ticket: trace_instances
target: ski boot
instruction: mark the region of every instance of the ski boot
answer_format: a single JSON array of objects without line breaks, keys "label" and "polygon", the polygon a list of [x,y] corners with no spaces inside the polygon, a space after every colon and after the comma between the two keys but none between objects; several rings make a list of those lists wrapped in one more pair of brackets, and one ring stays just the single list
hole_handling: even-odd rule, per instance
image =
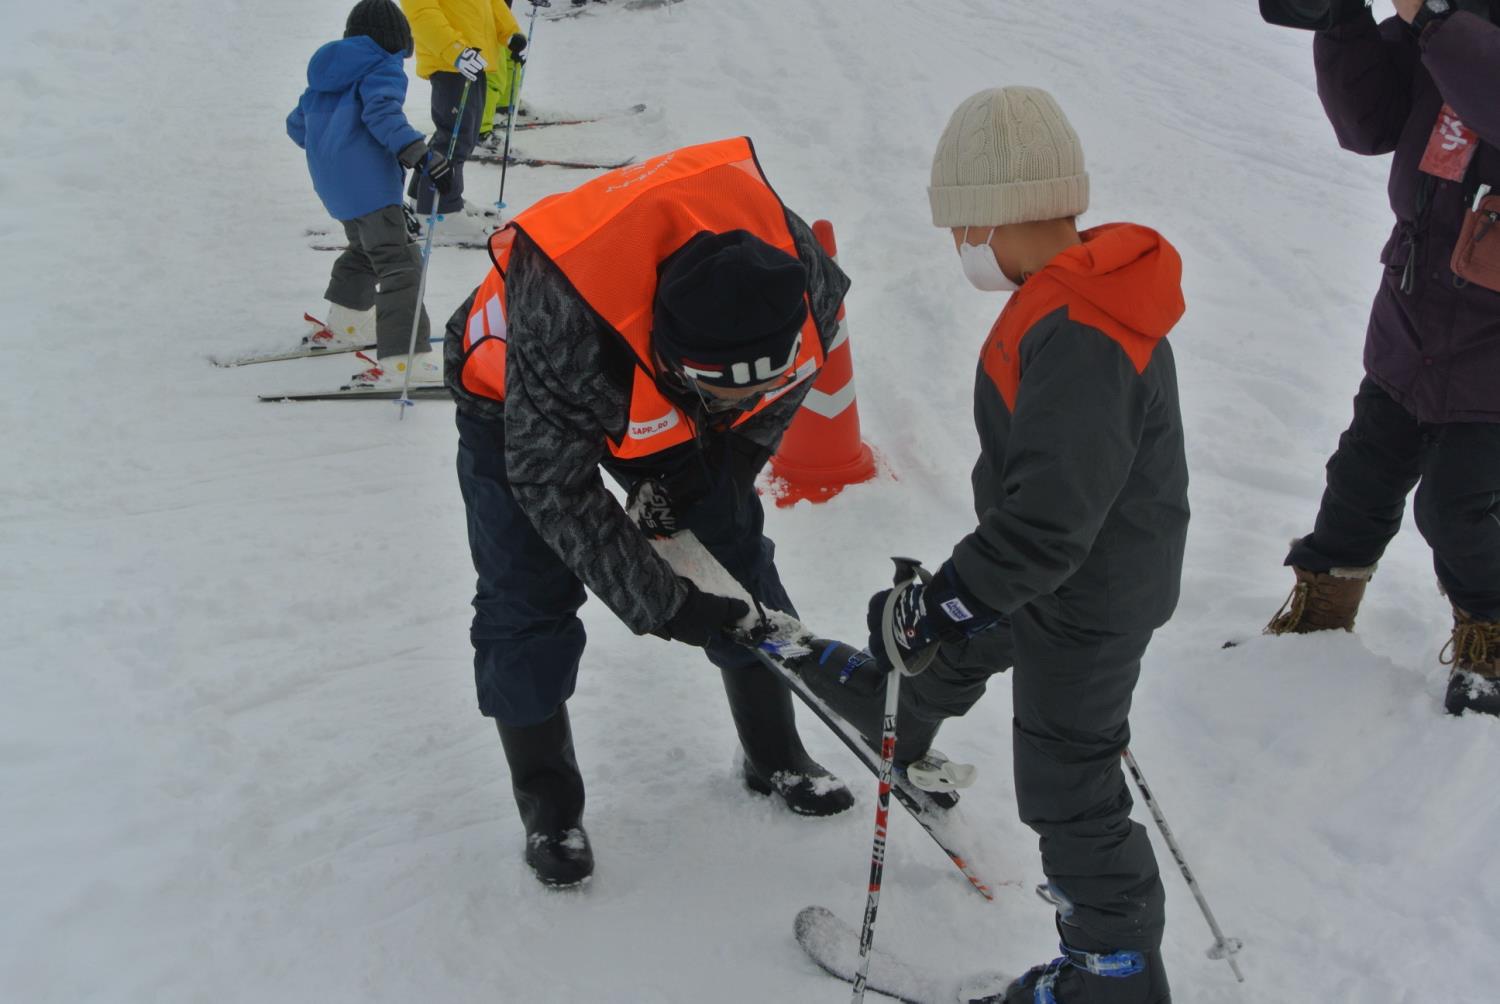
[{"label": "ski boot", "polygon": [[1460,715],[1467,711],[1500,716],[1500,621],[1480,621],[1455,605],[1453,609],[1454,621],[1452,634],[1442,651],[1439,661],[1451,667],[1444,706],[1449,714]]},{"label": "ski boot", "polygon": [[411,369],[410,386],[429,386],[443,383],[443,361],[437,350],[430,350],[410,356],[405,354],[393,355],[374,360],[363,352],[356,352],[357,357],[371,364],[369,368],[354,375],[343,388],[349,390],[399,390],[406,380],[406,370]]},{"label": "ski boot", "polygon": [[1061,956],[1047,964],[1034,967],[1002,989],[991,986],[965,988],[963,998],[971,1004],[1170,1004],[1171,996],[1159,949],[1147,951],[1086,951],[1068,942],[1067,938],[1081,939],[1081,933],[1059,922]]},{"label": "ski boot", "polygon": [[344,351],[361,348],[374,342],[375,309],[357,310],[331,303],[326,323],[315,318],[309,314],[303,314],[309,329],[302,339],[303,346],[314,351]]}]

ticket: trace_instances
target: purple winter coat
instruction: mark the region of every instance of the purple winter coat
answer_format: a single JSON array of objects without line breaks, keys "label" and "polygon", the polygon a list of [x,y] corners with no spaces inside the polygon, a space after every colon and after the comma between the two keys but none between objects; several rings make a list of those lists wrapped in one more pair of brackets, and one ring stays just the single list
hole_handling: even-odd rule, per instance
[{"label": "purple winter coat", "polygon": [[[1406,23],[1393,16],[1377,26],[1370,14],[1316,35],[1314,47],[1318,91],[1342,147],[1366,156],[1395,152],[1388,192],[1398,222],[1380,257],[1387,269],[1372,309],[1363,359],[1367,373],[1421,422],[1500,422],[1500,293],[1458,280],[1448,265],[1465,215],[1481,182],[1500,192],[1500,26],[1465,11],[1430,26],[1418,40]],[[1482,141],[1462,183],[1428,177],[1418,168],[1444,101]]]}]

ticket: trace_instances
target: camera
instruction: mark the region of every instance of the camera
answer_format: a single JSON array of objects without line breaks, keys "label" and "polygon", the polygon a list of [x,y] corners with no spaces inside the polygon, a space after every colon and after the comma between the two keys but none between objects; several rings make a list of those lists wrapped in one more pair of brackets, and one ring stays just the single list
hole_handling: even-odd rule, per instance
[{"label": "camera", "polygon": [[1324,30],[1352,19],[1369,6],[1370,0],[1258,0],[1263,20],[1271,24],[1309,30]]}]

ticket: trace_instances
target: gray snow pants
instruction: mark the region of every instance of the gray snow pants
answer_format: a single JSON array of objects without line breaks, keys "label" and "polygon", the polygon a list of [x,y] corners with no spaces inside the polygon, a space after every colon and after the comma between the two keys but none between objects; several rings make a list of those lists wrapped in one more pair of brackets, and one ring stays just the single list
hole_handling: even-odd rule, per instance
[{"label": "gray snow pants", "polygon": [[418,354],[430,350],[430,324],[423,305],[417,301],[422,257],[407,233],[402,206],[393,205],[342,223],[349,244],[334,262],[325,298],[334,304],[358,311],[376,307],[377,357],[405,354],[409,348],[414,313],[421,314],[416,347]]},{"label": "gray snow pants", "polygon": [[[902,680],[897,759],[908,762],[926,751],[943,719],[964,715],[983,695],[990,677],[1013,666],[1013,770],[1019,818],[1039,835],[1043,869],[1050,883],[1073,905],[1064,919],[1083,932],[1095,950],[1149,950],[1160,947],[1165,922],[1163,885],[1146,829],[1129,818],[1133,803],[1122,769],[1121,754],[1129,742],[1128,713],[1151,630],[1116,635],[1084,631],[1055,617],[1047,600],[1019,609],[1005,622],[960,644],[946,644],[925,673]],[[830,700],[831,705],[878,743],[881,695]]]}]

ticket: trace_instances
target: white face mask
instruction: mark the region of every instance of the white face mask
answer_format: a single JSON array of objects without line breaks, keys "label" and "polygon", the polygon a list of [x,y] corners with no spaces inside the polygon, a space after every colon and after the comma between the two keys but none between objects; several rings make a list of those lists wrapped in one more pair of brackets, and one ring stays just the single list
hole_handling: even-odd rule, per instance
[{"label": "white face mask", "polygon": [[981,291],[1002,292],[1012,292],[1019,289],[1019,285],[1012,281],[1001,269],[988,243],[973,245],[968,243],[968,229],[966,226],[959,252],[963,272],[972,285]]}]

